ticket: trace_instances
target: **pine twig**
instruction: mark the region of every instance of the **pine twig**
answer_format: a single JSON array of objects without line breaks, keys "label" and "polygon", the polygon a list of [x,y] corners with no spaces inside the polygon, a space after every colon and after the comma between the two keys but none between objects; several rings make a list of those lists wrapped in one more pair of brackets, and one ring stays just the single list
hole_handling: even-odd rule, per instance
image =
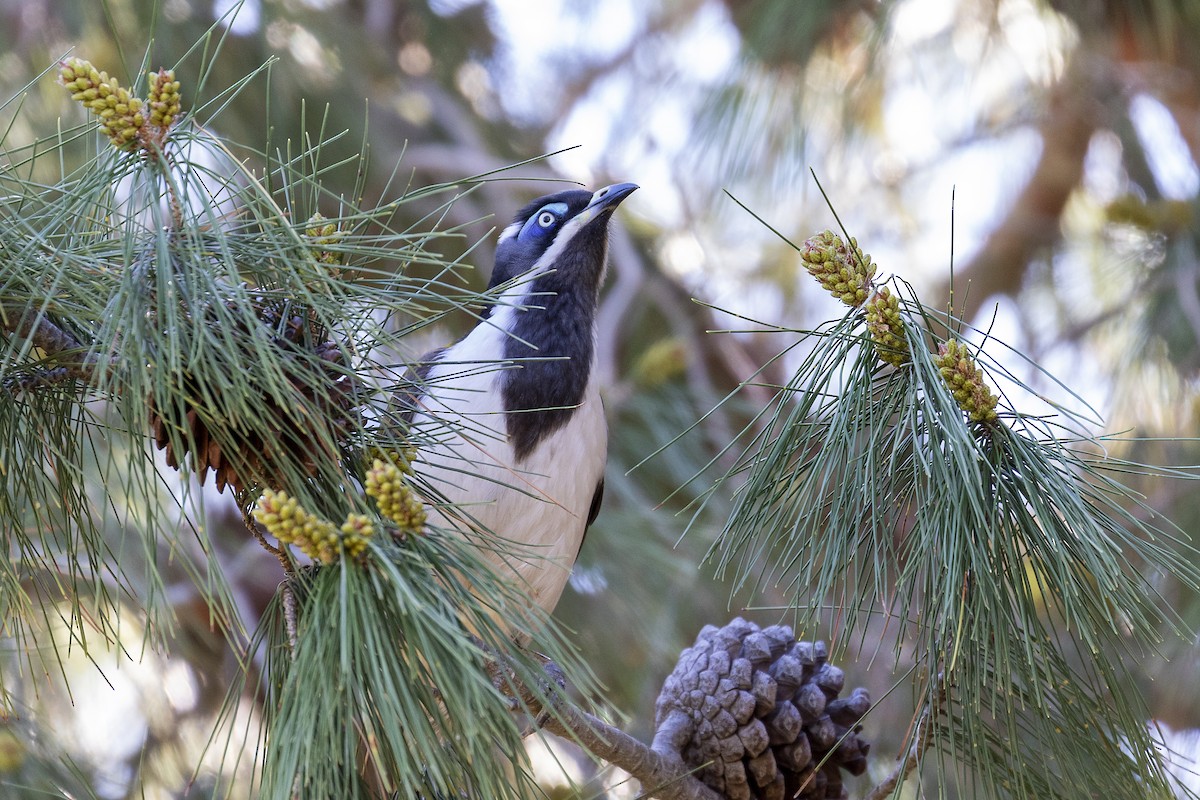
[{"label": "pine twig", "polygon": [[485,667],[493,683],[505,694],[512,698],[512,709],[524,708],[532,712],[540,729],[575,742],[595,757],[624,770],[641,783],[644,797],[665,800],[724,800],[723,796],[711,789],[693,775],[694,769],[683,762],[679,753],[691,735],[691,720],[681,712],[673,712],[658,729],[652,744],[648,745],[573,705],[561,689],[565,687],[566,679],[560,668],[549,660],[542,667],[548,679],[540,694],[531,691],[505,663],[504,659],[479,642],[487,656]]},{"label": "pine twig", "polygon": [[69,367],[59,367],[49,369],[35,371],[5,378],[3,384],[5,389],[14,393],[53,386],[77,377]]},{"label": "pine twig", "polygon": [[692,775],[694,770],[683,763],[678,754],[676,743],[690,735],[686,728],[691,722],[679,711],[666,721],[656,734],[653,744],[649,746],[620,730],[562,700],[560,693],[554,693],[553,708],[544,725],[544,730],[575,741],[595,756],[626,771],[641,783],[646,797],[655,797],[661,800],[723,800],[721,796]]},{"label": "pine twig", "polygon": [[883,800],[893,794],[897,786],[903,782],[915,769],[924,753],[928,748],[932,740],[930,729],[931,706],[926,706],[918,723],[916,739],[903,759],[885,779],[873,788],[864,796],[864,800]]},{"label": "pine twig", "polygon": [[[10,306],[0,306],[0,326],[11,333],[30,342],[50,356],[71,352],[82,353],[87,349],[76,337],[51,321],[44,313],[32,311],[28,308]],[[50,385],[74,378],[90,381],[95,378],[102,361],[94,355],[83,355],[79,360],[30,374],[8,379],[4,383],[5,388],[16,390]]]},{"label": "pine twig", "polygon": [[295,593],[292,587],[292,581],[290,577],[281,583],[281,587],[285,627],[290,652],[294,659],[297,644],[298,632],[298,625],[297,621],[298,615]]},{"label": "pine twig", "polygon": [[280,586],[285,626],[290,651],[294,657],[297,640],[297,624],[298,614],[295,593],[292,587],[292,581],[295,576],[295,569],[284,548],[273,546],[266,538],[261,527],[251,515],[249,511],[243,510],[242,519],[246,527],[265,550],[275,556],[283,568],[286,577]]},{"label": "pine twig", "polygon": [[247,529],[251,532],[262,547],[277,558],[284,570],[285,574],[290,578],[295,574],[295,570],[284,549],[273,545],[265,538],[262,528],[251,515],[249,511],[243,511],[243,522]]}]

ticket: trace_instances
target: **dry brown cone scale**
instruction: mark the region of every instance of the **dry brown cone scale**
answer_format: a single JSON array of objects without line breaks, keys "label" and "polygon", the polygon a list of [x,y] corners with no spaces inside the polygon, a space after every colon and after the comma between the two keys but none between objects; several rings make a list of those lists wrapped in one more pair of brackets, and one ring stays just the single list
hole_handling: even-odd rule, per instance
[{"label": "dry brown cone scale", "polygon": [[[258,408],[245,410],[256,419],[219,418],[220,410],[207,407],[203,399],[206,393],[190,373],[178,375],[185,406],[171,413],[150,402],[150,427],[156,447],[165,451],[166,464],[178,470],[186,461],[204,486],[210,471],[219,492],[228,487],[238,493],[252,486],[279,487],[284,485],[281,465],[285,463],[312,476],[321,462],[336,459],[331,443],[340,440],[357,424],[357,381],[346,367],[343,347],[326,337],[324,328],[305,314],[287,311],[285,302],[257,302],[258,329],[240,325],[236,333],[250,341],[265,336],[282,355],[291,403],[286,408],[264,388]],[[263,437],[265,430],[275,431],[275,437]]]}]

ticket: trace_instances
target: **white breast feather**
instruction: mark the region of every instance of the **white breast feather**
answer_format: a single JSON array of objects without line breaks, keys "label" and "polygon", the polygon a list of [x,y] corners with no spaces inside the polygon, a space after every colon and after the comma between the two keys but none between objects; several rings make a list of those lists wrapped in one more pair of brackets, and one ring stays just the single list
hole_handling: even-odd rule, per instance
[{"label": "white breast feather", "polygon": [[[562,593],[582,541],[593,495],[605,467],[607,441],[606,424],[594,373],[590,380],[581,405],[564,425],[542,440],[519,466],[508,442],[501,386],[504,370],[488,364],[501,358],[514,309],[497,306],[491,318],[478,326],[465,338],[446,352],[428,375],[429,392],[413,422],[420,441],[435,441],[422,447],[414,469],[444,496],[448,506],[458,506],[485,531],[469,533],[475,541],[485,541],[484,552],[502,575],[513,576],[538,606],[552,611]],[[430,523],[461,530],[465,523],[450,510],[429,507]]]}]

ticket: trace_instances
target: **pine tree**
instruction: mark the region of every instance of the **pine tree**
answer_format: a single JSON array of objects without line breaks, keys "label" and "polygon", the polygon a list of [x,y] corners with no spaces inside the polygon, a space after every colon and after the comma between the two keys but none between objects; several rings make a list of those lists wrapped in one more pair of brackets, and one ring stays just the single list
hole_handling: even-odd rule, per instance
[{"label": "pine tree", "polygon": [[[11,557],[0,569],[0,605],[14,656],[0,675],[7,714],[35,705],[37,674],[70,647],[90,653],[163,649],[172,633],[171,586],[181,573],[243,660],[213,750],[237,754],[238,697],[255,696],[262,710],[255,788],[262,797],[523,797],[535,791],[520,741],[530,723],[574,738],[593,754],[627,768],[659,797],[841,797],[841,769],[861,773],[867,761],[859,726],[871,722],[868,696],[844,690],[835,662],[880,612],[889,619],[877,646],[913,661],[915,712],[899,767],[871,792],[886,797],[920,761],[988,797],[1050,798],[1170,795],[1171,787],[1128,668],[1153,654],[1159,629],[1189,635],[1154,589],[1164,573],[1200,591],[1196,554],[1172,526],[1130,513],[1138,502],[1117,477],[1154,471],[1109,454],[1086,420],[1060,406],[1034,417],[1006,398],[994,376],[1016,384],[987,353],[998,346],[947,313],[927,309],[900,280],[887,284],[855,240],[827,230],[796,247],[810,273],[849,310],[817,331],[777,329],[798,367],[745,428],[751,446],[736,449],[706,498],[733,488],[734,509],[710,556],[738,589],[787,586],[793,626],[705,628],[662,690],[655,741],[646,746],[580,708],[565,689],[596,695],[586,662],[549,619],[529,621],[543,656],[515,646],[488,609],[521,602],[520,590],[492,574],[472,546],[424,524],[402,425],[388,423],[391,396],[404,385],[403,338],[454,310],[477,308],[490,298],[411,274],[414,264],[453,271],[434,249],[456,230],[394,224],[402,205],[441,197],[447,205],[487,176],[409,192],[369,209],[324,185],[323,133],[253,149],[213,134],[226,93],[186,84],[160,68],[130,88],[79,58],[58,65],[57,80],[95,118],[8,153],[0,212],[0,455],[5,481],[0,514]],[[204,526],[193,478],[232,493],[243,516],[247,537],[277,558],[286,576],[261,620],[247,619]],[[85,794],[87,779],[43,752],[43,785]],[[796,638],[822,628],[834,632],[828,649]],[[4,749],[21,761],[34,737]]]}]

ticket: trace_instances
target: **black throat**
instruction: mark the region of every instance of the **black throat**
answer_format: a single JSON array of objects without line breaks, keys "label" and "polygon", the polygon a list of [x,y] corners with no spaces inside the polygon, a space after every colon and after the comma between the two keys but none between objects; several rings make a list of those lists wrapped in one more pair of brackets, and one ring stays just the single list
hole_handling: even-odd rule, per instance
[{"label": "black throat", "polygon": [[[514,309],[515,321],[504,347],[504,358],[516,362],[500,376],[508,437],[518,461],[524,460],[545,438],[567,424],[583,400],[591,373],[594,355],[593,324],[606,248],[602,240],[597,248],[583,247],[561,255],[552,270],[530,282],[524,308]],[[581,231],[579,235],[590,235],[590,231]]]}]

